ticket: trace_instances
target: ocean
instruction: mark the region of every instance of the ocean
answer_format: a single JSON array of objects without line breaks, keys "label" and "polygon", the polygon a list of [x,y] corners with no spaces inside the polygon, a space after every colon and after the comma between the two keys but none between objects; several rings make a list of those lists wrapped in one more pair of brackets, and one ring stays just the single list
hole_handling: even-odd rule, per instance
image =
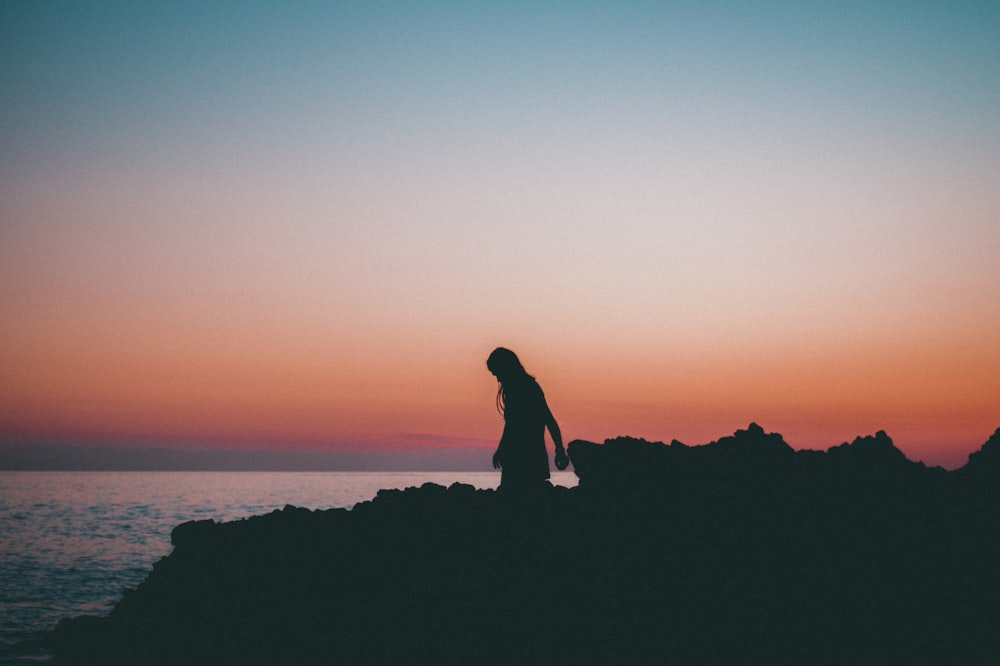
[{"label": "ocean", "polygon": [[[412,487],[431,482],[447,486],[459,481],[482,489],[495,488],[501,475],[495,472],[0,472],[0,663],[4,665],[45,663],[51,656],[43,650],[18,648],[23,641],[35,639],[54,627],[61,618],[84,614],[107,614],[126,588],[134,588],[145,578],[154,563],[171,552],[170,532],[176,525],[191,520],[231,521],[267,513],[289,504],[310,509],[347,508],[373,498],[379,489]],[[572,472],[553,472],[553,484],[575,486],[577,478]]]}]

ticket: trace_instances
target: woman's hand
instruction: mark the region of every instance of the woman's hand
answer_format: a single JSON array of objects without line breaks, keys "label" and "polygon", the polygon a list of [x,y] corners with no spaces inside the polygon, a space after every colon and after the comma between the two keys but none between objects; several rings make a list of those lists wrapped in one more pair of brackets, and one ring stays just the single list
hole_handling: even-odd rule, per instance
[{"label": "woman's hand", "polygon": [[562,471],[567,468],[569,464],[569,460],[564,450],[560,449],[556,451],[555,458],[555,464],[558,470]]},{"label": "woman's hand", "polygon": [[493,454],[492,462],[494,469],[501,469],[500,451],[498,450]]}]

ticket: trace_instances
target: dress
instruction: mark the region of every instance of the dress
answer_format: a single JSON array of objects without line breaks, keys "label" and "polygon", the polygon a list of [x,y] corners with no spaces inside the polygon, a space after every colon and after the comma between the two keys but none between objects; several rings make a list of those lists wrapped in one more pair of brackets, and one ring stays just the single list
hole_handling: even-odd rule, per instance
[{"label": "dress", "polygon": [[506,422],[500,445],[500,460],[502,469],[501,488],[538,486],[550,478],[548,455],[545,447],[544,432],[549,416],[549,412],[542,389],[532,377],[526,377],[504,383],[504,417]]}]

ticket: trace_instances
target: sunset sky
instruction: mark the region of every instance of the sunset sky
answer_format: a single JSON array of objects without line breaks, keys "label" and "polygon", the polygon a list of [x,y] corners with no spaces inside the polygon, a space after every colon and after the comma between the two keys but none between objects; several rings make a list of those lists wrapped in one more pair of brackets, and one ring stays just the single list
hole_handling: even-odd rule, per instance
[{"label": "sunset sky", "polygon": [[496,345],[511,347],[540,382],[568,441],[626,435],[701,445],[756,421],[797,448],[824,448],[884,429],[910,458],[955,468],[1000,425],[1000,2],[900,2],[429,2],[5,2],[0,5],[0,441],[330,451],[427,450],[430,470],[436,449],[494,446],[502,428],[485,359]]}]

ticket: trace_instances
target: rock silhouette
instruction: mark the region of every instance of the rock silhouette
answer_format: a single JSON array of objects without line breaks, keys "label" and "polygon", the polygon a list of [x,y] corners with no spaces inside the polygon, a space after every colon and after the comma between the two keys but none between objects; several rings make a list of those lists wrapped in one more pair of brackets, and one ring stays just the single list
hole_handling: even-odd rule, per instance
[{"label": "rock silhouette", "polygon": [[174,553],[158,562],[138,590],[127,592],[108,617],[65,619],[50,636],[56,664],[491,663],[1000,663],[1000,468],[1000,429],[961,471],[949,472],[908,461],[884,432],[824,451],[793,451],[780,436],[754,425],[703,447],[619,437],[600,444],[574,440],[567,449],[581,483],[573,489],[555,487],[527,495],[479,490],[460,484],[385,491],[350,510],[311,511],[290,506],[267,515],[229,523],[189,522],[173,530]]}]

